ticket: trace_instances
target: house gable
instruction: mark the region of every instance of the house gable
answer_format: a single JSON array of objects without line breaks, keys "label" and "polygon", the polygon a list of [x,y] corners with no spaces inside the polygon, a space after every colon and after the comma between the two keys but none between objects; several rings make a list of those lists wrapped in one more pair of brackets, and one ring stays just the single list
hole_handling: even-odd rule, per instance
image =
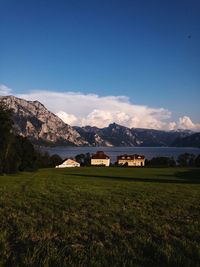
[{"label": "house gable", "polygon": [[144,155],[140,155],[136,154],[131,155],[123,154],[125,155],[121,155],[117,157],[117,161],[118,165],[122,165],[135,166],[144,166],[145,164],[145,159]]},{"label": "house gable", "polygon": [[91,160],[91,165],[100,165],[109,166],[110,164],[110,157],[106,155],[103,151],[97,151],[96,154],[92,155]]}]

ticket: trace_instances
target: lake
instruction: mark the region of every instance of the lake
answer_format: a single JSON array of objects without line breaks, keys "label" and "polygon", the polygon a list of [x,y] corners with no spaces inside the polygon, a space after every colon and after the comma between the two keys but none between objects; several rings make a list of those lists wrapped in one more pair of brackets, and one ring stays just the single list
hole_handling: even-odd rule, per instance
[{"label": "lake", "polygon": [[41,149],[44,151],[48,151],[50,155],[55,154],[57,154],[64,159],[70,157],[74,157],[78,154],[84,153],[84,154],[88,152],[92,154],[99,150],[100,150],[104,151],[111,159],[112,164],[113,163],[115,162],[118,155],[127,154],[140,154],[145,156],[145,158],[150,159],[154,157],[162,156],[167,157],[174,157],[176,160],[179,155],[188,152],[186,153],[191,153],[196,155],[200,154],[200,148],[196,148],[170,147],[46,147]]}]

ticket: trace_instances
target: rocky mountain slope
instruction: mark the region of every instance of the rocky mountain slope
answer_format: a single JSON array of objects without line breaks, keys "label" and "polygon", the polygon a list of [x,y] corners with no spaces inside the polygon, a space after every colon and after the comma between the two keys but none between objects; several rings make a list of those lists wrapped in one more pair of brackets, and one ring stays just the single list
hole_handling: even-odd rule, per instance
[{"label": "rocky mountain slope", "polygon": [[[187,137],[192,136],[192,131],[162,131],[150,129],[129,128],[113,123],[104,128],[100,128],[88,126],[84,127],[72,127],[65,123],[56,115],[46,109],[44,105],[37,101],[28,101],[12,96],[7,96],[5,97],[0,97],[0,101],[4,101],[13,111],[14,130],[16,134],[28,137],[32,142],[37,144],[52,145],[91,146],[170,146],[175,145],[175,141]],[[185,145],[181,143],[181,147]]]},{"label": "rocky mountain slope", "polygon": [[37,101],[28,101],[12,96],[7,96],[5,97],[0,97],[0,101],[3,101],[9,108],[13,110],[14,132],[30,139],[35,143],[44,144],[52,144],[50,143],[58,144],[75,145],[79,146],[84,145],[88,145],[87,141],[84,140],[77,131],[70,126],[64,123],[61,119],[51,112],[46,109],[44,105]]},{"label": "rocky mountain slope", "polygon": [[88,126],[84,127],[74,127],[79,133],[90,145],[95,146],[145,146],[149,147],[158,146],[171,146],[175,139],[179,137],[185,137],[191,134],[191,131],[164,131],[149,129],[132,128],[132,129],[113,123],[107,127],[100,129],[96,127],[92,127]]}]

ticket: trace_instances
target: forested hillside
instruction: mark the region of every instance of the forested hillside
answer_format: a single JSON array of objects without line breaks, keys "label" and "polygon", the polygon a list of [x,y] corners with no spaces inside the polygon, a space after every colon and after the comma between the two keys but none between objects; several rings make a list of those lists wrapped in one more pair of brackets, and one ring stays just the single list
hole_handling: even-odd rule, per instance
[{"label": "forested hillside", "polygon": [[179,137],[174,141],[172,145],[174,146],[181,147],[200,147],[200,133],[194,133],[194,134],[184,137]]},{"label": "forested hillside", "polygon": [[49,167],[61,162],[61,158],[54,155],[50,157],[47,153],[42,153],[36,150],[33,145],[28,139],[18,135],[17,136],[13,134],[12,110],[7,107],[4,103],[0,102],[0,174],[7,173],[13,173],[17,171],[25,171],[23,170],[31,171],[35,170],[39,167]]}]

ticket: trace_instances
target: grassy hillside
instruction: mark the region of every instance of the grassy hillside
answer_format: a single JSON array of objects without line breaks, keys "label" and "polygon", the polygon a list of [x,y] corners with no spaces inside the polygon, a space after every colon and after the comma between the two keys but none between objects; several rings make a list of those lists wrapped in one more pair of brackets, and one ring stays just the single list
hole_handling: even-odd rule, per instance
[{"label": "grassy hillside", "polygon": [[200,258],[200,169],[182,169],[174,168],[170,169],[108,168],[80,168],[78,169],[44,169],[34,173],[22,173],[11,176],[0,176],[0,266],[71,266],[80,267],[117,266],[121,267],[126,266],[171,266],[192,267],[199,266]]}]

